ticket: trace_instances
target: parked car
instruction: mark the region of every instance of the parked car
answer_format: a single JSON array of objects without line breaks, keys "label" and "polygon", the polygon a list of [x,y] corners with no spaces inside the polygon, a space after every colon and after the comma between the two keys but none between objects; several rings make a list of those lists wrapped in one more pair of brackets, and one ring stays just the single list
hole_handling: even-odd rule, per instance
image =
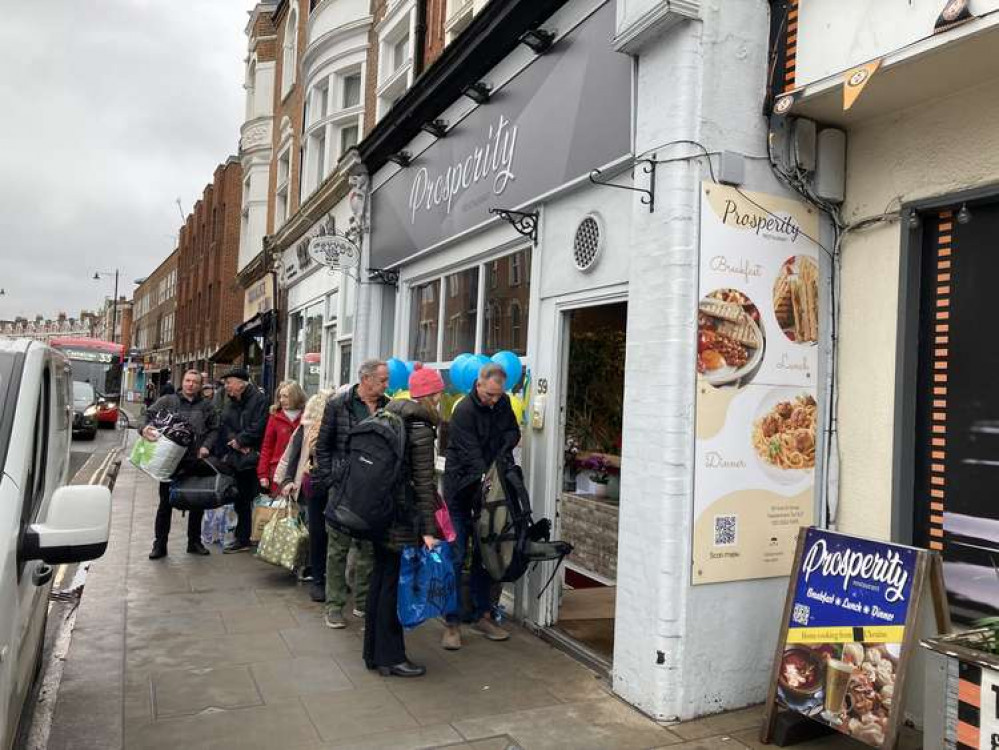
[{"label": "parked car", "polygon": [[99,399],[94,389],[89,383],[74,381],[72,385],[73,391],[73,422],[72,433],[74,438],[78,436],[93,440],[96,436],[98,427]]},{"label": "parked car", "polygon": [[109,538],[111,499],[107,487],[86,485],[67,486],[73,414],[71,378],[68,362],[62,354],[42,343],[24,339],[0,339],[0,750],[11,749],[41,660],[48,600],[55,565],[99,558],[105,552]]}]

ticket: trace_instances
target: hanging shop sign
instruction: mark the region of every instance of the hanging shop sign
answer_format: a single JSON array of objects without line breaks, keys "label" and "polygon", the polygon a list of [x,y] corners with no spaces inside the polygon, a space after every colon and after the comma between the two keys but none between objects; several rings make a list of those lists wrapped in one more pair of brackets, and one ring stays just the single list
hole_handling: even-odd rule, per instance
[{"label": "hanging shop sign", "polygon": [[374,192],[372,203],[372,267],[388,268],[417,252],[491,219],[490,207],[512,209],[628,154],[631,147],[632,58],[614,51],[609,42],[615,31],[614,3],[608,2],[500,89],[429,148],[413,157],[412,162]]},{"label": "hanging shop sign", "polygon": [[817,247],[818,219],[815,209],[801,202],[705,182],[702,190],[699,288],[693,558],[693,584],[700,584],[789,575],[798,528],[812,524],[818,411],[816,388],[819,341],[819,264]]},{"label": "hanging shop sign", "polygon": [[250,285],[244,293],[244,308],[243,321],[251,320],[255,316],[269,311],[274,308],[273,280],[271,274],[266,274],[262,278]]},{"label": "hanging shop sign", "polygon": [[778,710],[784,710],[805,716],[876,748],[893,748],[904,707],[906,667],[926,623],[919,622],[923,602],[934,602],[936,633],[949,631],[939,555],[922,550],[810,528],[800,531],[774,665],[763,740],[769,742]]},{"label": "hanging shop sign", "polygon": [[336,270],[356,267],[360,259],[360,251],[356,244],[346,236],[335,234],[327,234],[314,237],[308,242],[308,253],[315,262],[331,269]]}]

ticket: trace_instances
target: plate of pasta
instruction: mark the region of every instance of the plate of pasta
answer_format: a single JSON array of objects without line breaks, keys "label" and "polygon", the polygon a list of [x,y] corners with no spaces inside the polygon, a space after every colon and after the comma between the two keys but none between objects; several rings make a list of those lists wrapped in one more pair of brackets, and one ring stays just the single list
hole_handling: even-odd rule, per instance
[{"label": "plate of pasta", "polygon": [[788,389],[775,389],[761,403],[753,424],[751,440],[756,455],[765,472],[770,476],[784,483],[793,483],[814,470],[817,416],[817,404],[812,394]]}]

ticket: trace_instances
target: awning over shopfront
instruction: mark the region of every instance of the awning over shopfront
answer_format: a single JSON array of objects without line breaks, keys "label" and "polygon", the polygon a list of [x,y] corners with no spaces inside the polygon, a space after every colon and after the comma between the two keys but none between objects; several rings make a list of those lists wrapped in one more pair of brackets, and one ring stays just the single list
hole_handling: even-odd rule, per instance
[{"label": "awning over shopfront", "polygon": [[210,362],[223,364],[229,364],[244,353],[244,345],[248,340],[265,335],[270,329],[275,314],[273,310],[257,314],[235,327],[235,336],[209,357]]}]

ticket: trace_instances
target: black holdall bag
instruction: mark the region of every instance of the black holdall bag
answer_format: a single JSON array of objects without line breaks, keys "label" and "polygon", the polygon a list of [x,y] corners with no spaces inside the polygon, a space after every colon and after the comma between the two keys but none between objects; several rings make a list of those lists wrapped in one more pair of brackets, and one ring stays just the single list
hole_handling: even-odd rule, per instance
[{"label": "black holdall bag", "polygon": [[399,485],[403,482],[406,452],[406,427],[401,417],[382,409],[352,428],[348,436],[347,456],[334,470],[325,516],[330,526],[354,538],[372,540],[380,538],[388,529],[395,515]]},{"label": "black holdall bag", "polygon": [[208,459],[200,459],[189,471],[179,476],[171,482],[169,493],[169,501],[172,507],[186,511],[215,509],[234,502],[239,496],[235,478],[225,470],[225,466],[220,470],[218,462]]},{"label": "black holdall bag", "polygon": [[483,566],[495,582],[512,582],[520,579],[531,564],[549,561],[558,561],[554,571],[542,591],[549,585],[564,558],[572,552],[572,545],[564,541],[551,541],[551,524],[548,518],[533,522],[529,496],[521,468],[507,458],[501,457],[490,468],[482,485],[481,502],[473,520],[475,531],[474,538]]}]

